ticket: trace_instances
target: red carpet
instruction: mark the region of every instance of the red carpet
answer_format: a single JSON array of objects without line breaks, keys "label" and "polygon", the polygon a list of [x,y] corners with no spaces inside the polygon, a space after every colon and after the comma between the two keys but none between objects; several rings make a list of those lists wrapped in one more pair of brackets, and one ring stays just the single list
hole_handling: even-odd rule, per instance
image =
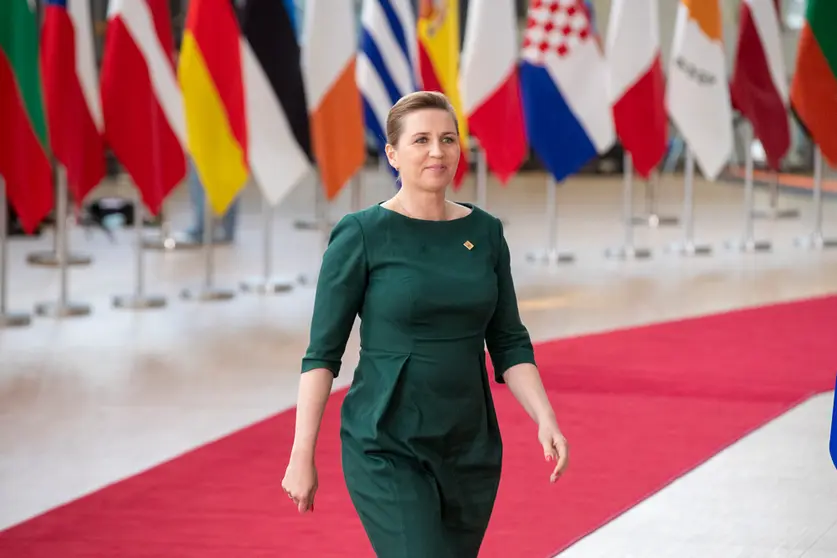
[{"label": "red carpet", "polygon": [[[548,485],[549,464],[544,463],[534,427],[505,388],[497,387],[495,394],[506,446],[504,478],[482,557],[544,558],[555,554],[749,432],[813,394],[832,389],[837,366],[837,353],[833,351],[837,296],[545,343],[537,348],[544,379],[572,447],[571,469],[557,485]],[[279,486],[292,437],[294,415],[289,411],[1,533],[0,556],[19,558],[148,558],[366,557],[373,555],[349,501],[340,470],[338,428],[340,393],[333,396],[326,415],[318,459],[321,486],[314,515],[300,516],[293,512]]]}]

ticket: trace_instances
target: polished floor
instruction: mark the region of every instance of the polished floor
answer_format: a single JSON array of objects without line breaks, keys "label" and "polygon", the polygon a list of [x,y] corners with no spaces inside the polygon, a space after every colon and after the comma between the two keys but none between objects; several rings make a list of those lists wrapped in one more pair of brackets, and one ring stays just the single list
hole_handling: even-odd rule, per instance
[{"label": "polished floor", "polygon": [[[311,183],[302,185],[274,214],[273,269],[280,278],[297,281],[291,292],[265,296],[241,292],[238,284],[263,273],[262,215],[257,191],[246,191],[237,241],[214,250],[212,285],[236,291],[232,300],[202,302],[180,298],[182,289],[199,289],[206,283],[206,259],[203,250],[144,251],[145,289],[168,299],[166,308],[142,311],[113,308],[112,296],[132,293],[137,282],[133,230],[120,231],[113,242],[99,231],[71,230],[72,250],[92,256],[94,264],[68,271],[69,300],[91,306],[91,315],[60,320],[37,316],[28,328],[0,330],[0,529],[9,526],[293,405],[300,357],[305,348],[316,273],[323,244],[322,233],[295,228],[294,221],[313,217],[314,191]],[[837,292],[837,250],[813,251],[795,247],[794,239],[809,232],[813,219],[810,195],[781,195],[779,206],[801,210],[798,219],[757,219],[756,236],[774,242],[770,253],[744,254],[727,248],[724,242],[739,238],[744,230],[742,190],[738,185],[696,183],[695,236],[715,249],[710,256],[684,257],[665,249],[684,235],[681,226],[634,227],[636,244],[653,249],[652,258],[639,262],[605,258],[605,250],[622,243],[621,181],[615,178],[575,178],[558,189],[557,247],[577,256],[573,263],[547,265],[527,261],[527,253],[547,247],[545,177],[528,173],[504,189],[490,181],[488,209],[504,219],[524,319],[537,340],[568,336]],[[837,474],[828,457],[827,440],[833,393],[818,396],[764,427],[564,552],[565,557],[768,557],[821,558],[837,556]],[[13,310],[31,311],[35,304],[59,299],[59,271],[25,264],[27,253],[51,248],[52,236],[15,241],[10,246],[9,298]],[[656,200],[662,214],[680,216],[682,209],[682,176],[664,176]],[[385,199],[392,192],[388,177],[370,168],[363,177],[362,205]],[[175,230],[190,225],[185,188],[174,195],[169,207]],[[825,201],[825,231],[837,237],[837,200]],[[352,336],[339,386],[350,382],[357,338]],[[329,209],[335,219],[350,209],[352,201],[348,192]],[[635,214],[646,210],[642,183],[636,183]],[[474,184],[468,183],[452,198],[475,201]],[[756,207],[768,207],[768,193],[758,190]],[[103,193],[125,190],[119,185],[107,184]]]}]

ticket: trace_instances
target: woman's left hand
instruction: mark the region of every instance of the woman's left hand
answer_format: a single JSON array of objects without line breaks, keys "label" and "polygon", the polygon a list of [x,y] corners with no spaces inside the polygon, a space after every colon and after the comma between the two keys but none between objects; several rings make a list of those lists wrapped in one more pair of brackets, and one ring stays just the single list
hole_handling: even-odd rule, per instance
[{"label": "woman's left hand", "polygon": [[568,446],[567,441],[561,432],[555,419],[550,419],[539,425],[538,434],[538,438],[543,447],[545,459],[548,461],[556,461],[555,467],[550,477],[550,482],[554,483],[562,475],[566,468],[568,463]]}]

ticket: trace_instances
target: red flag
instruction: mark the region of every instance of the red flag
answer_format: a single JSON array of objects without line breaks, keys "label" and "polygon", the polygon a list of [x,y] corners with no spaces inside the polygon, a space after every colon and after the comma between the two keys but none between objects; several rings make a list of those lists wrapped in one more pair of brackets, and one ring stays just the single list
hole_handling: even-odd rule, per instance
[{"label": "red flag", "polygon": [[102,69],[102,100],[107,141],[116,156],[131,176],[150,212],[158,213],[164,200],[186,175],[186,160],[184,148],[185,126],[182,99],[177,79],[174,58],[174,43],[167,0],[110,0],[107,31]]},{"label": "red flag", "polygon": [[778,170],[782,159],[790,147],[790,130],[788,110],[789,94],[785,71],[779,14],[775,0],[744,0],[741,4],[738,47],[736,55],[735,67],[731,81],[731,96],[733,104],[752,124],[755,138],[761,141],[771,168]]},{"label": "red flag", "polygon": [[611,11],[607,42],[608,65],[611,78],[611,93],[616,131],[625,149],[631,156],[634,167],[640,176],[647,177],[660,162],[666,152],[668,121],[665,108],[665,85],[661,62],[657,0],[615,0]]},{"label": "red flag", "polygon": [[102,132],[103,127],[92,30],[92,22],[88,0],[46,0],[41,41],[41,63],[44,85],[44,94],[51,147],[56,159],[66,168],[68,187],[76,203],[80,203],[92,189],[97,186],[105,174],[104,142]]}]

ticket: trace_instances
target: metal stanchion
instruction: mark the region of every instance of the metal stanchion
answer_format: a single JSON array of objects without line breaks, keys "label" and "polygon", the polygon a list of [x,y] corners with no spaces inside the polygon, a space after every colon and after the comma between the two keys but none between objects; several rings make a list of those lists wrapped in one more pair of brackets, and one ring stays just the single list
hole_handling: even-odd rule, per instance
[{"label": "metal stanchion", "polygon": [[[315,184],[314,216],[313,220],[297,219],[294,223],[294,228],[302,230],[311,230],[316,231],[320,230],[324,223],[330,228],[336,224],[329,219],[327,210],[328,204],[323,189],[320,184]],[[325,214],[325,221],[320,218]]]},{"label": "metal stanchion", "polygon": [[7,306],[8,288],[8,256],[7,245],[8,239],[7,235],[8,227],[8,204],[4,179],[0,175],[0,329],[6,328],[27,326],[32,322],[29,314],[9,311]]},{"label": "metal stanchion", "polygon": [[608,249],[605,255],[610,258],[621,259],[645,259],[650,258],[651,254],[650,250],[646,248],[639,248],[635,246],[633,236],[633,167],[631,155],[626,151],[624,155],[623,205],[624,239],[624,243],[621,247]]},{"label": "metal stanchion", "polygon": [[814,161],[814,175],[813,198],[815,208],[814,225],[813,230],[809,235],[796,239],[796,245],[803,248],[814,249],[834,248],[837,247],[837,238],[825,238],[822,231],[823,219],[823,201],[822,190],[823,168],[823,159],[821,150],[818,145],[815,150]]},{"label": "metal stanchion", "polygon": [[364,199],[364,185],[363,168],[361,168],[352,179],[350,184],[351,206],[351,210],[354,212],[360,211],[363,207]]},{"label": "metal stanchion", "polygon": [[768,240],[756,240],[754,234],[754,222],[753,218],[754,200],[754,181],[753,177],[754,163],[751,147],[752,141],[752,128],[748,125],[746,134],[745,177],[744,189],[745,195],[744,213],[745,223],[744,237],[740,240],[733,240],[728,242],[728,248],[744,252],[762,252],[771,250],[773,244]]},{"label": "metal stanchion", "polygon": [[280,280],[273,277],[273,228],[275,207],[269,203],[267,199],[263,198],[262,206],[263,216],[263,272],[262,276],[241,283],[241,289],[246,292],[252,292],[260,294],[275,294],[290,291],[293,287],[293,282],[289,280]]},{"label": "metal stanchion", "polygon": [[194,290],[186,289],[181,292],[181,297],[188,300],[207,301],[211,301],[228,300],[234,298],[235,294],[233,290],[214,287],[214,252],[215,248],[213,240],[214,232],[214,213],[209,200],[209,196],[205,196],[205,200],[203,234],[203,247],[205,258],[205,278],[203,286]]},{"label": "metal stanchion", "polygon": [[709,255],[712,251],[711,247],[707,245],[697,243],[694,239],[694,184],[695,164],[694,155],[691,148],[687,148],[685,165],[684,206],[683,214],[684,224],[684,238],[682,242],[675,243],[671,246],[671,250],[685,256],[700,255]]},{"label": "metal stanchion", "polygon": [[136,245],[136,270],[135,290],[133,294],[117,296],[113,300],[114,308],[133,309],[142,309],[161,308],[166,306],[166,300],[163,296],[149,295],[145,294],[145,279],[143,223],[143,202],[139,189],[134,188],[136,193],[134,211],[134,226]]},{"label": "metal stanchion", "polygon": [[645,183],[645,215],[632,217],[633,224],[643,224],[653,228],[661,226],[675,226],[679,224],[679,219],[675,216],[670,216],[660,215],[657,210],[656,197],[659,189],[660,173],[659,169],[655,169],[652,173],[651,177]]},{"label": "metal stanchion", "polygon": [[526,257],[528,261],[546,264],[570,263],[575,261],[574,254],[559,251],[556,246],[557,224],[557,183],[550,174],[547,179],[547,200],[546,204],[547,214],[548,242],[548,246],[545,250],[528,253]]},{"label": "metal stanchion", "polygon": [[160,225],[159,232],[144,236],[143,243],[144,249],[173,251],[178,250],[193,250],[199,248],[201,244],[195,242],[185,234],[179,235],[175,235],[172,230],[171,221],[166,210],[166,203],[164,202],[161,212],[163,217]]},{"label": "metal stanchion", "polygon": [[[752,210],[754,218],[777,219],[794,219],[799,217],[800,213],[798,209],[781,209],[778,207],[779,195],[779,171],[774,171],[772,177],[770,188],[770,204],[769,209],[763,210]],[[752,156],[749,152],[748,155]]]},{"label": "metal stanchion", "polygon": [[58,318],[85,316],[91,313],[90,306],[80,303],[73,303],[68,300],[68,241],[67,220],[68,192],[66,171],[60,163],[57,167],[57,182],[56,235],[56,244],[60,275],[60,293],[58,302],[38,303],[35,308],[36,314],[40,316]]}]

